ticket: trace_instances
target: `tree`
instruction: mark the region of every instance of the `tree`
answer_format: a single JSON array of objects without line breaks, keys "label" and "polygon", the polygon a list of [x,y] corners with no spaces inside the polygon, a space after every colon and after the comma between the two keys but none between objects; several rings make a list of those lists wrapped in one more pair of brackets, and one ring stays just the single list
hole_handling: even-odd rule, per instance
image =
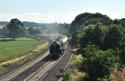
[{"label": "tree", "polygon": [[104,47],[102,48],[106,49],[111,48],[111,49],[115,49],[120,47],[120,42],[122,39],[123,35],[121,29],[120,31],[120,26],[116,25],[110,25],[108,32],[107,32],[105,37],[104,40]]},{"label": "tree", "polygon": [[86,13],[78,15],[72,23],[70,29],[72,36],[72,44],[76,46],[78,48],[77,53],[82,54],[83,58],[85,58],[85,59],[81,65],[81,66],[80,70],[86,72],[87,74],[87,79],[84,81],[115,81],[110,79],[110,76],[114,70],[118,70],[118,68],[121,68],[125,66],[125,26],[125,19],[120,19],[112,20],[108,17],[106,15],[102,15],[98,13],[94,14],[89,13]]},{"label": "tree", "polygon": [[23,25],[21,21],[15,18],[16,19],[11,19],[10,23],[6,26],[8,31],[9,36],[8,34],[8,36],[14,39],[12,40],[15,40],[15,38],[21,35],[21,36],[24,35],[24,29]]},{"label": "tree", "polygon": [[40,34],[40,30],[36,29],[35,29],[31,27],[31,28],[28,29],[28,33],[32,35]]},{"label": "tree", "polygon": [[78,44],[79,43],[82,49],[83,48],[87,46],[85,45],[88,45],[89,43],[89,45],[93,44],[98,46],[98,47],[102,48],[103,42],[103,40],[105,36],[106,31],[108,30],[106,25],[105,25],[101,23],[98,23],[94,25],[82,26],[81,26],[80,30],[77,34],[79,38],[76,39],[80,39],[79,40]]},{"label": "tree", "polygon": [[92,13],[94,14],[90,13],[84,13],[79,15],[75,18],[75,19],[71,24],[70,30],[71,34],[73,34],[79,30],[80,26],[85,25],[83,26],[87,26],[91,24],[95,24],[99,23],[99,22],[104,24],[105,25],[109,25],[113,22],[112,21],[107,15],[103,15],[99,13]]},{"label": "tree", "polygon": [[109,79],[110,76],[113,71],[117,68],[118,68],[119,64],[119,58],[112,49],[109,49],[105,51],[100,50],[97,48],[93,46],[89,45],[86,49],[85,51],[85,55],[84,55],[86,58],[85,62],[84,60],[82,64],[81,70],[86,72],[87,74],[87,79],[90,79],[87,81],[101,81],[97,79]]}]

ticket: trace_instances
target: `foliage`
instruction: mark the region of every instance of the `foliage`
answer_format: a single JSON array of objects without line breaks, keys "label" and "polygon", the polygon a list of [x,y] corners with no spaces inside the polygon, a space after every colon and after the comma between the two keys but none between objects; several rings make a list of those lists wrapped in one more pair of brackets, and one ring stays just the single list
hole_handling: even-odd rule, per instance
[{"label": "foliage", "polygon": [[74,55],[73,60],[72,64],[73,63],[72,67],[76,68],[80,68],[82,63],[84,59],[82,56],[83,55]]},{"label": "foliage", "polygon": [[9,37],[14,39],[14,41],[16,37],[20,37],[25,35],[25,28],[23,26],[22,22],[19,20],[15,18],[16,19],[11,19],[10,23],[8,24],[7,24],[6,28],[3,28],[7,30],[5,31],[9,33],[5,34],[6,35]]},{"label": "foliage", "polygon": [[74,72],[70,72],[70,81],[83,81],[83,78],[87,75],[83,72],[77,71],[72,71]]},{"label": "foliage", "polygon": [[81,64],[83,60],[82,56],[80,55],[75,55],[73,58],[74,65],[75,64]]},{"label": "foliage", "polygon": [[97,13],[93,14],[89,13],[86,13],[78,15],[72,23],[70,29],[71,35],[72,33],[72,37],[71,44],[75,47],[80,49],[76,52],[83,56],[83,58],[87,58],[82,62],[80,70],[83,71],[85,71],[87,73],[86,80],[89,81],[113,81],[113,80],[110,76],[112,75],[113,71],[117,69],[122,66],[123,68],[125,64],[125,27],[125,19],[119,19],[111,20],[108,16]]},{"label": "foliage", "polygon": [[93,13],[95,14],[89,13],[85,13],[78,15],[75,19],[71,24],[70,30],[73,35],[76,31],[77,32],[78,29],[79,31],[80,26],[85,25],[86,26],[92,24],[96,24],[100,22],[106,25],[110,25],[112,22],[112,21],[108,16],[100,14],[101,13]]},{"label": "foliage", "polygon": [[28,28],[28,33],[32,35],[40,34],[41,33],[40,30],[32,28]]},{"label": "foliage", "polygon": [[70,81],[70,72],[65,72],[63,75],[63,81]]},{"label": "foliage", "polygon": [[[90,25],[86,27],[81,27],[81,31],[82,29],[84,31],[83,35],[80,40],[80,43],[81,47],[84,47],[89,44],[93,44],[98,46],[102,46],[103,38],[104,40],[104,35],[106,31],[104,30],[107,28],[107,26],[101,24],[98,24],[94,25]],[[105,29],[104,29],[104,28],[105,28]]]},{"label": "foliage", "polygon": [[93,44],[104,50],[111,48],[111,49],[115,49],[119,48],[121,44],[123,45],[124,43],[123,42],[125,37],[124,32],[124,28],[123,28],[119,25],[114,25],[114,24],[109,26],[103,25],[105,24],[98,23],[94,25],[82,26],[81,26],[80,30],[76,33],[72,40],[76,43],[73,43],[77,45],[80,44],[78,45],[82,48],[86,47],[86,45],[91,45]]},{"label": "foliage", "polygon": [[89,77],[89,81],[98,81],[98,78],[105,79],[108,77],[109,79],[109,77],[113,71],[117,68],[118,68],[119,62],[119,58],[115,53],[113,50],[109,49],[105,51],[100,50],[99,51],[96,47],[92,48],[94,46],[88,46],[86,49],[85,55],[87,59],[84,61],[82,66],[81,70],[85,71],[87,73],[87,77]]},{"label": "foliage", "polygon": [[[109,28],[108,33],[107,31],[106,35],[104,39],[104,44],[103,42],[104,46],[103,48],[106,49],[110,48],[115,49],[119,47],[120,47],[120,43],[123,39],[124,38],[124,34],[122,33],[124,33],[121,29],[120,31],[121,26],[117,25],[111,25]],[[124,29],[123,27],[122,29]]]}]

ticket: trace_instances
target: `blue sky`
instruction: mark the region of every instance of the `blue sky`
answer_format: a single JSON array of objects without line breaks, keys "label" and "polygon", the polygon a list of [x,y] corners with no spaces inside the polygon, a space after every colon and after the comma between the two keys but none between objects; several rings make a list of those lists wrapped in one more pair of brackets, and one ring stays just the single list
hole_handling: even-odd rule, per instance
[{"label": "blue sky", "polygon": [[103,14],[107,14],[109,16],[114,19],[115,18],[121,18],[125,17],[125,0],[0,0],[0,21],[8,21],[12,18],[18,18],[23,21],[27,21],[42,22],[46,23],[57,22],[61,22],[61,23],[65,22],[70,23],[76,16],[77,15],[81,13],[87,12],[96,13],[94,12],[99,12]]}]

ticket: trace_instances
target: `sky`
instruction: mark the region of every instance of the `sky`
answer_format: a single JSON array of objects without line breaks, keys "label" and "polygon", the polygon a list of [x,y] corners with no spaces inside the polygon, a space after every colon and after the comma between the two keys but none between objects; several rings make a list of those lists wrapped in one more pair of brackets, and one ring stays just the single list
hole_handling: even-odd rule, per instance
[{"label": "sky", "polygon": [[108,16],[113,19],[118,18],[118,19],[123,18],[125,18],[125,0],[0,0],[0,21],[9,21],[13,18],[17,18],[22,21],[27,21],[43,23],[51,23],[55,22],[60,23],[71,23],[77,15],[83,13],[87,12],[94,13],[98,12]]}]

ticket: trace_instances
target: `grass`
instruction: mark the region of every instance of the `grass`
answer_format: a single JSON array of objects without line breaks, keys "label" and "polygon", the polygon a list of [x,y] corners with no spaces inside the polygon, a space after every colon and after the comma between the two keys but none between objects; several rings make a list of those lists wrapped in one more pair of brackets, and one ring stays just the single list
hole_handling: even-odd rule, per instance
[{"label": "grass", "polygon": [[77,72],[71,72],[70,75],[70,81],[83,81],[83,77],[86,75],[84,73],[76,71]]},{"label": "grass", "polygon": [[50,33],[46,30],[42,30],[40,34],[41,35]]},{"label": "grass", "polygon": [[83,81],[83,77],[84,78],[86,74],[84,72],[76,71],[66,71],[63,75],[63,80],[59,80],[62,81]]},{"label": "grass", "polygon": [[20,38],[16,39],[16,41],[0,41],[0,63],[4,61],[10,60],[24,55],[29,51],[33,49],[33,47],[34,47],[40,43],[40,42],[34,39],[28,38]]},{"label": "grass", "polygon": [[[80,66],[85,59],[81,56],[83,55],[74,55],[72,61],[70,65],[70,69],[69,69],[64,72],[63,79],[62,81],[83,81],[83,79],[86,75],[86,73],[84,72],[80,72],[79,69]],[[76,51],[76,49],[73,49],[73,51]]]},{"label": "grass", "polygon": [[[17,41],[9,41],[12,39],[8,38],[0,38],[0,76],[1,76],[6,73],[7,73],[12,70],[14,69],[12,67],[18,66],[23,64],[42,54],[48,49],[49,45],[49,44],[46,40],[42,39],[39,40],[30,38],[23,37],[25,38],[19,38],[15,40]],[[4,40],[6,41],[3,41]]]},{"label": "grass", "polygon": [[83,58],[82,55],[74,55],[73,60],[72,59],[73,64],[81,64],[83,62]]}]

